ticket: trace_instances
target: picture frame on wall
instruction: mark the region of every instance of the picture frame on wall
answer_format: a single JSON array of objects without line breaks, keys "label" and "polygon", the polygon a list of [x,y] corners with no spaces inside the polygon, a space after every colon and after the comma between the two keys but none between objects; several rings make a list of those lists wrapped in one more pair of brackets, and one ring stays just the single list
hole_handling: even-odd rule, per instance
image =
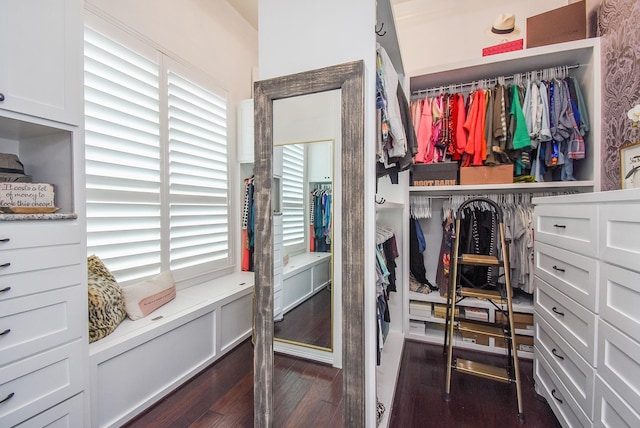
[{"label": "picture frame on wall", "polygon": [[620,157],[621,189],[640,188],[640,142],[633,142],[635,143],[624,144],[620,149]]}]

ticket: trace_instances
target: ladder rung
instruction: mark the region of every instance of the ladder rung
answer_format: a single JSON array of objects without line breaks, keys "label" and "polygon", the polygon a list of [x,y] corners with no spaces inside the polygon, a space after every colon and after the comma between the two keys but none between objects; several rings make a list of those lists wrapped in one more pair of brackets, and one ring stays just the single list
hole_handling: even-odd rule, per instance
[{"label": "ladder rung", "polygon": [[497,300],[503,300],[502,296],[499,291],[495,290],[489,290],[481,289],[466,287],[461,287],[459,294],[464,297],[473,297],[482,299]]},{"label": "ladder rung", "polygon": [[462,264],[474,265],[485,266],[497,266],[501,264],[499,260],[495,256],[475,254],[462,254],[460,260]]},{"label": "ladder rung", "polygon": [[459,331],[466,332],[483,335],[491,337],[500,338],[505,338],[505,332],[503,328],[497,327],[493,325],[489,325],[474,323],[464,322],[460,321],[458,325]]},{"label": "ladder rung", "polygon": [[508,383],[511,380],[509,376],[506,368],[498,367],[459,358],[454,363],[454,368],[458,371],[463,373],[470,374],[489,379]]}]

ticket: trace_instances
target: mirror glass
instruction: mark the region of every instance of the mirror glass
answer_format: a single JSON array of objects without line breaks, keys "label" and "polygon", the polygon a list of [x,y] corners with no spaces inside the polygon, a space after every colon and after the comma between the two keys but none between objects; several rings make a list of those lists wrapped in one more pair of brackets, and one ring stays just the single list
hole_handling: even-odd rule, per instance
[{"label": "mirror glass", "polygon": [[340,131],[340,91],[335,90],[277,100],[273,104],[274,154],[274,177],[279,178],[279,205],[279,211],[273,213],[274,229],[274,340],[281,342],[329,351],[333,350],[334,303],[335,291],[333,263],[336,219],[334,177],[334,151]]}]

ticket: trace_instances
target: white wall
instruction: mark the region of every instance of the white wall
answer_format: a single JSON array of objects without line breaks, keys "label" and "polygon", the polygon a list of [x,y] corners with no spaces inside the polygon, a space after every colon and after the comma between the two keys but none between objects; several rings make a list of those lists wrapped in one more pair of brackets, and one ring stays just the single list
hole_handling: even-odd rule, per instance
[{"label": "white wall", "polygon": [[[86,8],[95,14],[121,24],[143,38],[149,40],[166,53],[187,63],[209,76],[215,85],[227,91],[228,107],[228,134],[230,165],[236,165],[236,111],[239,100],[252,97],[252,70],[256,67],[258,59],[258,32],[248,23],[225,0],[134,0],[85,0]],[[240,226],[241,186],[240,168],[230,168],[230,237],[236,270],[239,270],[240,258]]]},{"label": "white wall", "polygon": [[[373,284],[365,288],[365,335],[367,339],[365,353],[365,370],[367,378],[366,416],[375,416],[375,286],[375,188],[375,158],[373,149],[375,140],[375,45],[376,0],[328,0],[324,1],[306,0],[259,0],[259,79],[265,79],[363,59],[365,66],[364,102],[365,106],[365,145],[371,144],[372,150],[365,150],[365,216],[364,220],[365,234],[365,260],[371,260],[370,265],[365,266],[365,284]],[[334,344],[334,349],[341,349],[341,334]],[[339,253],[334,266],[339,267]],[[336,175],[334,182],[339,184],[340,178]],[[342,274],[336,269],[335,276]],[[374,420],[370,426],[375,426]]]},{"label": "white wall", "polygon": [[423,70],[440,65],[454,63],[482,57],[482,48],[500,43],[501,39],[486,34],[500,13],[513,13],[516,18],[516,26],[520,31],[520,36],[511,39],[524,38],[524,46],[526,46],[526,18],[569,4],[568,0],[509,0],[465,0],[426,2],[422,0],[395,0],[393,9],[406,76],[421,75]]}]

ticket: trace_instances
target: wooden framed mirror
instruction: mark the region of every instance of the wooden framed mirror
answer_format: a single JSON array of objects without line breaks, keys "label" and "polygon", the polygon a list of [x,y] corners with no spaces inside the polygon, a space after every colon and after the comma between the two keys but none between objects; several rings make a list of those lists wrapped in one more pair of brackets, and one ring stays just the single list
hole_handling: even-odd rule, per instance
[{"label": "wooden framed mirror", "polygon": [[364,348],[364,235],[363,230],[364,208],[364,64],[362,60],[305,72],[259,81],[254,84],[255,183],[255,239],[256,243],[254,317],[254,426],[259,427],[271,427],[273,423],[273,348],[274,317],[273,304],[273,272],[274,268],[272,199],[273,189],[273,104],[276,100],[327,91],[341,90],[341,163],[333,167],[341,169],[341,198],[343,209],[341,215],[342,232],[340,238],[342,247],[347,249],[335,263],[340,265],[342,288],[342,301],[335,307],[342,312],[343,426],[365,426],[364,397],[365,393]]}]

